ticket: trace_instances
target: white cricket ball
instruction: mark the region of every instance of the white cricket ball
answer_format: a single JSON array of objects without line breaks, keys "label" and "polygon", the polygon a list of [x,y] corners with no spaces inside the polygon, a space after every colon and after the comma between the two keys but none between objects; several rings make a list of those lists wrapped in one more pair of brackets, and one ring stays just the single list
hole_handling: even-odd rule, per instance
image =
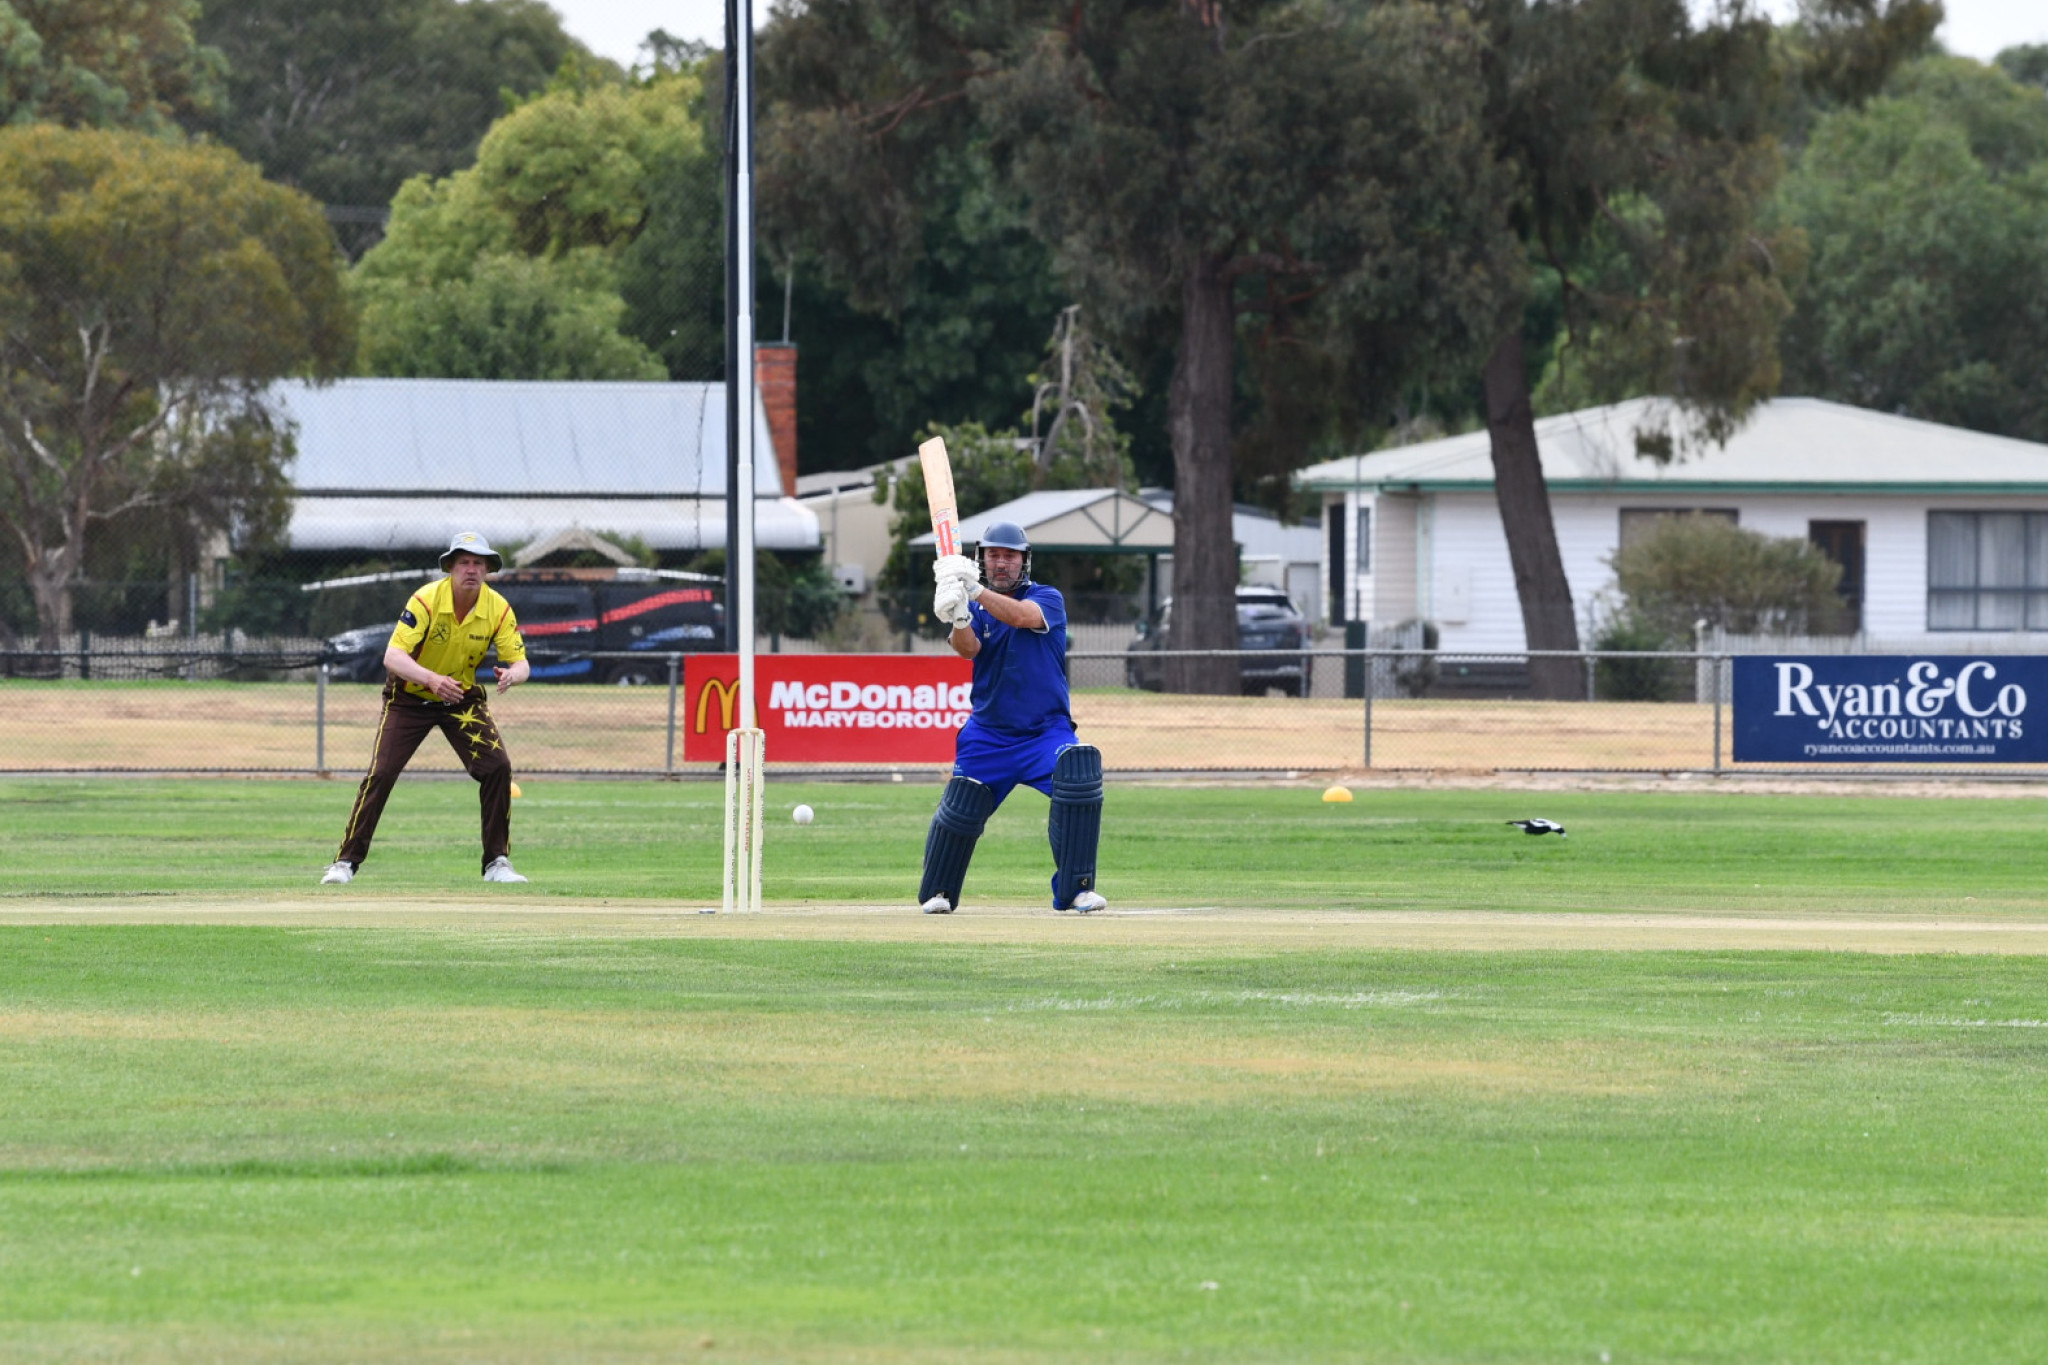
[{"label": "white cricket ball", "polygon": [[807,804],[799,804],[792,809],[791,816],[792,820],[799,825],[807,825],[813,822],[814,816],[814,810]]}]

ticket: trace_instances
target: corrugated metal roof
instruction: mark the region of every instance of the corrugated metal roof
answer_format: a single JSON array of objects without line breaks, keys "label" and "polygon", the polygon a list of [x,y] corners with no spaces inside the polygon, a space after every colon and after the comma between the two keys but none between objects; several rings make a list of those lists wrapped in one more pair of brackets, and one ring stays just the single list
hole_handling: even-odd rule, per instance
[{"label": "corrugated metal roof", "polygon": [[[724,497],[725,489],[725,392],[722,384],[357,378],[319,386],[290,381],[273,387],[273,397],[296,424],[298,453],[291,476],[301,497],[459,492],[467,496],[608,496]],[[769,427],[756,396],[755,459],[757,497],[780,497],[782,490]]]},{"label": "corrugated metal roof", "polygon": [[[1644,399],[1537,420],[1535,429],[1546,481],[1553,489],[1848,491],[2016,491],[2048,493],[2048,446],[1955,428],[1812,398],[1779,398],[1759,405],[1747,423],[1720,448],[1709,444],[1665,465],[1637,452],[1636,432],[1668,423],[1681,430],[1685,419],[1666,399]],[[1300,485],[1312,491],[1339,492],[1356,487],[1491,488],[1493,477],[1488,433],[1483,431],[1312,465],[1295,475]]]}]

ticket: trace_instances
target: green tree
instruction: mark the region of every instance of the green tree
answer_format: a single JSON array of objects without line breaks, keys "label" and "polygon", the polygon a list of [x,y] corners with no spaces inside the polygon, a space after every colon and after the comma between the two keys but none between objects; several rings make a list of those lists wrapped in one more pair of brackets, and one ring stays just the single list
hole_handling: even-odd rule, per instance
[{"label": "green tree", "polygon": [[255,169],[225,149],[169,143],[139,134],[36,126],[0,130],[0,528],[19,549],[46,648],[72,627],[73,597],[96,525],[140,508],[176,508],[190,520],[224,530],[248,513],[275,524],[289,442],[263,403],[264,386],[283,375],[336,373],[353,348],[352,324],[327,228],[316,206],[297,193],[264,181]]},{"label": "green tree", "polygon": [[1610,560],[1637,634],[1667,641],[1690,641],[1697,621],[1737,633],[1833,632],[1843,626],[1845,610],[1838,591],[1841,567],[1805,539],[1766,537],[1718,517],[1690,515],[1662,518],[1651,532],[1618,551]]},{"label": "green tree", "polygon": [[1811,242],[1812,267],[1782,336],[1789,389],[2028,440],[2048,440],[2048,394],[2039,381],[2048,368],[2048,212],[2048,100],[1996,70],[1966,59],[1933,57],[1902,70],[1884,98],[1824,116],[1776,199],[1776,214]]},{"label": "green tree", "polygon": [[725,337],[723,189],[721,159],[703,136],[681,139],[653,154],[642,229],[618,256],[618,291],[624,306],[619,328],[661,359],[670,379],[696,381],[722,380],[725,364]]},{"label": "green tree", "polygon": [[[1124,346],[1175,356],[1166,398],[1174,457],[1177,531],[1174,593],[1195,645],[1234,646],[1233,441],[1242,426],[1246,454],[1303,458],[1292,442],[1257,438],[1339,393],[1369,407],[1388,376],[1427,352],[1436,319],[1458,314],[1471,270],[1452,268],[1437,244],[1472,237],[1441,230],[1484,193],[1491,170],[1459,142],[1477,110],[1463,25],[1399,5],[1358,14],[1312,4],[1254,2],[1232,7],[1112,0],[1080,7],[991,4],[950,9],[846,1],[808,6],[787,36],[763,181],[809,215],[806,239],[861,300],[887,305],[905,294],[946,198],[924,190],[931,165],[993,159],[1076,296]],[[1177,685],[1236,692],[1235,665],[1207,660]],[[1249,337],[1251,402],[1238,402],[1240,329]]]},{"label": "green tree", "polygon": [[2010,47],[1998,53],[1995,60],[1997,66],[2015,82],[2048,92],[2048,44],[2033,44]]},{"label": "green tree", "polygon": [[214,110],[186,116],[186,127],[210,134],[264,168],[266,175],[332,205],[382,206],[413,175],[445,176],[471,163],[483,134],[504,111],[506,93],[520,98],[542,90],[566,60],[590,58],[563,30],[558,15],[537,0],[207,0],[195,26],[199,39],[224,54],[228,66],[225,97]]},{"label": "green tree", "polygon": [[[1700,413],[1717,438],[1776,381],[1770,339],[1784,307],[1776,252],[1752,230],[1754,206],[1775,180],[1776,154],[1769,117],[1775,72],[1769,23],[1740,16],[1696,26],[1683,0],[1594,0],[1571,6],[1490,0],[1472,8],[1484,35],[1488,95],[1484,132],[1514,181],[1492,206],[1494,223],[1521,244],[1491,279],[1492,317],[1480,340],[1483,409],[1527,644],[1542,651],[1578,648],[1576,620],[1535,443],[1529,329],[1540,304],[1582,339],[1579,356],[1591,391],[1641,389],[1667,393]],[[1572,660],[1531,661],[1538,696],[1573,696],[1583,683]],[[1647,452],[1670,457],[1668,434],[1645,432]]]},{"label": "green tree", "polygon": [[[762,35],[759,76],[762,116],[757,185],[764,232],[764,290],[794,265],[792,335],[805,357],[799,396],[800,445],[806,469],[847,468],[902,456],[911,450],[910,434],[932,422],[1008,424],[1031,399],[1028,376],[1042,353],[1045,323],[1065,302],[1046,248],[1031,231],[1024,197],[991,164],[985,134],[962,95],[963,55],[1008,43],[1007,11],[960,8],[932,17],[906,4],[832,0],[779,14]],[[770,336],[779,301],[763,294],[761,335]],[[928,93],[919,84],[927,72],[941,79]]]},{"label": "green tree", "polygon": [[194,22],[201,10],[197,0],[0,0],[0,126],[45,121],[76,127],[126,127],[161,133],[179,116],[201,116],[218,101],[222,56],[195,39]]},{"label": "green tree", "polygon": [[[1508,244],[1483,213],[1505,186],[1479,131],[1483,90],[1471,75],[1480,57],[1477,32],[1457,15],[1393,4],[1360,11],[1312,3],[1176,6],[1132,0],[1091,6],[1040,29],[1014,62],[974,84],[972,93],[1072,287],[1130,335],[1151,329],[1170,335],[1175,364],[1167,398],[1174,464],[1176,638],[1192,648],[1233,649],[1237,639],[1232,493],[1311,455],[1320,425],[1389,402],[1397,380],[1428,360],[1442,338],[1471,331],[1485,296],[1469,288]],[[1234,693],[1240,687],[1234,660],[1178,660],[1168,684],[1178,690]]]},{"label": "green tree", "polygon": [[460,377],[659,378],[666,372],[657,353],[618,330],[628,308],[620,293],[620,259],[647,226],[657,173],[702,147],[702,133],[690,111],[700,89],[694,74],[673,73],[645,85],[567,82],[504,116],[482,140],[476,164],[442,180],[417,177],[400,189],[386,238],[360,261],[352,277],[364,310],[362,365],[371,372]]},{"label": "green tree", "polygon": [[601,263],[578,257],[560,261],[495,253],[480,258],[464,278],[438,281],[384,280],[361,287],[365,333],[358,359],[362,370],[377,375],[497,379],[600,380],[659,380],[668,376],[659,358],[618,330],[625,307]]},{"label": "green tree", "polygon": [[1114,354],[1083,322],[1081,305],[1071,305],[1061,313],[1040,371],[1029,377],[1035,384],[1030,419],[1030,435],[1040,480],[1062,459],[1076,461],[1098,487],[1123,488],[1130,478],[1128,437],[1117,428],[1114,412],[1129,406],[1136,384]]}]

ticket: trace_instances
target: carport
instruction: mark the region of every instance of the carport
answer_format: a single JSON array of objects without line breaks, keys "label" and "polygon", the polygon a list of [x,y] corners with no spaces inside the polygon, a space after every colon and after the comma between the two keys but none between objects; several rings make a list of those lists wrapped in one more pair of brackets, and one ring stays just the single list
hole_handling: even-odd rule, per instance
[{"label": "carport", "polygon": [[[1034,553],[1060,553],[1142,555],[1147,557],[1147,616],[1157,615],[1159,600],[1158,558],[1174,550],[1174,530],[1171,515],[1120,489],[1079,489],[1035,492],[963,519],[960,536],[963,543],[978,543],[988,524],[1008,521],[1023,527]],[[911,545],[935,552],[935,537],[929,532],[911,539]]]}]

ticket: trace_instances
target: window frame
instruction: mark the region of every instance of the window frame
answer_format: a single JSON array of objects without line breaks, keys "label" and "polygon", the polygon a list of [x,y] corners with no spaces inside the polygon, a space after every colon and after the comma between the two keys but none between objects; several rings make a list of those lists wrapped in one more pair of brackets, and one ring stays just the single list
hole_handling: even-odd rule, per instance
[{"label": "window frame", "polygon": [[[2011,634],[2048,631],[2048,509],[1983,508],[1928,508],[1924,560],[1926,630],[1931,634],[1965,632]],[[2017,518],[2020,562],[2016,581],[1985,583],[1985,526],[1988,518]],[[1943,557],[1937,554],[1937,528],[1944,520],[1969,523],[1968,581],[1936,581]],[[1938,618],[1966,602],[1969,606],[1969,623],[1938,623]],[[1987,602],[2005,608],[1991,612],[1993,624],[1985,624]]]}]

